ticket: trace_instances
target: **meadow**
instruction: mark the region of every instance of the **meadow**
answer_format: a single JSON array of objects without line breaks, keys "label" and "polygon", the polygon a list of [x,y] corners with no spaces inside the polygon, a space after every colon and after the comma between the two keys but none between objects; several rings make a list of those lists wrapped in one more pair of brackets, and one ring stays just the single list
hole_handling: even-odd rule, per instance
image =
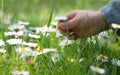
[{"label": "meadow", "polygon": [[112,29],[103,32],[97,35],[88,37],[86,38],[80,38],[76,40],[68,40],[66,36],[62,36],[57,30],[56,25],[57,21],[55,19],[56,16],[63,16],[65,13],[76,10],[99,10],[106,4],[111,0],[0,0],[0,75],[120,75],[120,37],[115,34]]}]

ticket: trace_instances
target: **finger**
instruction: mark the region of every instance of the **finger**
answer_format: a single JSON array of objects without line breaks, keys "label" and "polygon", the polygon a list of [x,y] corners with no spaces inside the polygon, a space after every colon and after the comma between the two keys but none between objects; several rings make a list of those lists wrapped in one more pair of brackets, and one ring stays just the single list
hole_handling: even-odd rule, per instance
[{"label": "finger", "polygon": [[58,24],[59,28],[63,30],[66,30],[69,29],[67,30],[72,29],[75,27],[76,27],[77,23],[76,25],[77,21],[76,23],[76,17],[73,17],[72,19],[65,22],[58,22]]},{"label": "finger", "polygon": [[59,29],[60,28],[64,30],[68,29],[66,28],[71,29],[72,28],[72,24],[71,26],[70,24],[74,23],[75,19],[76,12],[74,11],[69,13],[68,13],[63,16],[66,16],[67,18],[67,20],[60,22],[58,22]]},{"label": "finger", "polygon": [[72,19],[75,15],[75,11],[68,13],[63,16],[66,16],[67,17],[67,21],[68,20]]},{"label": "finger", "polygon": [[73,35],[71,36],[69,36],[68,39],[71,40],[75,40],[75,36]]},{"label": "finger", "polygon": [[67,32],[63,30],[59,30],[59,31],[62,35],[67,36],[69,34]]}]

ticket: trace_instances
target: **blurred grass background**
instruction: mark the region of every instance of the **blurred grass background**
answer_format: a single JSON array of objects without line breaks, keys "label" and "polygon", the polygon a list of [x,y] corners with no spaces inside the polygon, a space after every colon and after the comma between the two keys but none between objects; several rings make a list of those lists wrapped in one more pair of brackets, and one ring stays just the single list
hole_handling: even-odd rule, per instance
[{"label": "blurred grass background", "polygon": [[56,16],[60,15],[60,16],[65,14],[66,13],[70,11],[83,9],[94,10],[98,10],[106,4],[107,4],[109,0],[3,0],[3,10],[2,7],[2,0],[0,0],[0,11],[4,10],[3,11],[5,16],[11,15],[13,20],[15,20],[15,21],[19,19],[22,20],[26,20],[31,22],[35,22],[32,24],[37,24],[42,23],[42,24],[46,23],[46,20],[49,16],[51,9],[51,8],[54,3],[54,8],[53,19]]}]

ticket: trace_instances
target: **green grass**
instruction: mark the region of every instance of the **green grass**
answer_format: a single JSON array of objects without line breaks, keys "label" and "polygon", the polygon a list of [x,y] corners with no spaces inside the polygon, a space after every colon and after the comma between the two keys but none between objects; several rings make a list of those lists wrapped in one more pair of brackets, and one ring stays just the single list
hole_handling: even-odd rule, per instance
[{"label": "green grass", "polygon": [[[30,75],[100,75],[98,74],[93,72],[90,68],[91,64],[105,69],[106,71],[105,75],[119,75],[120,73],[120,67],[112,64],[111,61],[114,58],[120,59],[120,55],[119,57],[120,51],[120,40],[116,43],[111,42],[108,38],[108,41],[104,40],[100,39],[102,40],[97,39],[97,36],[85,38],[81,38],[77,40],[72,44],[68,46],[63,47],[59,46],[59,42],[66,37],[55,37],[55,33],[53,32],[47,37],[40,34],[38,34],[42,37],[38,39],[32,39],[32,42],[36,42],[41,49],[48,48],[56,48],[58,52],[53,52],[40,55],[36,57],[28,56],[21,58],[20,59],[20,55],[15,52],[15,48],[21,46],[19,45],[12,45],[12,46],[5,42],[5,46],[1,47],[0,48],[5,48],[3,49],[7,50],[6,53],[0,53],[0,75],[12,75],[12,71],[14,70],[23,71],[21,70],[29,71]],[[0,0],[0,38],[4,40],[5,41],[12,37],[6,37],[4,36],[4,32],[8,31],[7,27],[8,25],[1,22],[2,20],[7,19],[10,17],[10,24],[18,23],[16,22],[19,20],[26,21],[30,21],[30,25],[26,27],[27,29],[30,27],[38,27],[46,25],[51,26],[51,21],[54,21],[54,17],[56,16],[63,15],[66,13],[70,11],[83,9],[94,10],[98,10],[108,3],[109,0],[60,0]],[[108,56],[108,62],[102,62],[97,60],[97,57],[101,54]],[[54,63],[51,58],[54,53],[58,53],[59,55],[60,60],[58,62]],[[21,38],[27,41],[31,41],[31,38],[25,36]],[[31,58],[33,62],[35,61],[35,63],[29,63],[26,61]],[[82,62],[78,62],[81,58],[85,58]],[[71,59],[75,59],[75,61],[71,63]],[[96,39],[94,40],[98,42],[96,43],[95,43],[91,40]],[[1,10],[3,13],[2,17],[1,15]],[[32,49],[36,50],[36,47]],[[110,36],[112,36],[111,34],[110,32]],[[90,39],[89,43],[88,39]]]}]

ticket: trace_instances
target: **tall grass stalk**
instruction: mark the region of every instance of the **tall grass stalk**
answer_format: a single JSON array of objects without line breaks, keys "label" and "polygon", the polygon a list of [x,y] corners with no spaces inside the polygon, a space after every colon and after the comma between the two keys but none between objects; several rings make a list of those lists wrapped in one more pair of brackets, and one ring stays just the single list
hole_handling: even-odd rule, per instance
[{"label": "tall grass stalk", "polygon": [[[3,20],[4,22],[5,17],[5,13],[4,4],[4,0],[1,0],[2,12],[2,22]],[[6,27],[3,22],[1,24],[2,24],[2,28],[1,30],[3,33],[6,29]]]},{"label": "tall grass stalk", "polygon": [[2,12],[2,19],[4,19],[4,0],[1,0]]},{"label": "tall grass stalk", "polygon": [[4,18],[4,0],[1,0],[1,3],[3,15]]},{"label": "tall grass stalk", "polygon": [[52,0],[51,12],[50,13],[47,25],[49,27],[51,23],[53,14],[54,6],[54,0]]},{"label": "tall grass stalk", "polygon": [[85,5],[85,1],[87,0],[82,0],[81,4],[82,2],[82,9],[84,10]]}]

